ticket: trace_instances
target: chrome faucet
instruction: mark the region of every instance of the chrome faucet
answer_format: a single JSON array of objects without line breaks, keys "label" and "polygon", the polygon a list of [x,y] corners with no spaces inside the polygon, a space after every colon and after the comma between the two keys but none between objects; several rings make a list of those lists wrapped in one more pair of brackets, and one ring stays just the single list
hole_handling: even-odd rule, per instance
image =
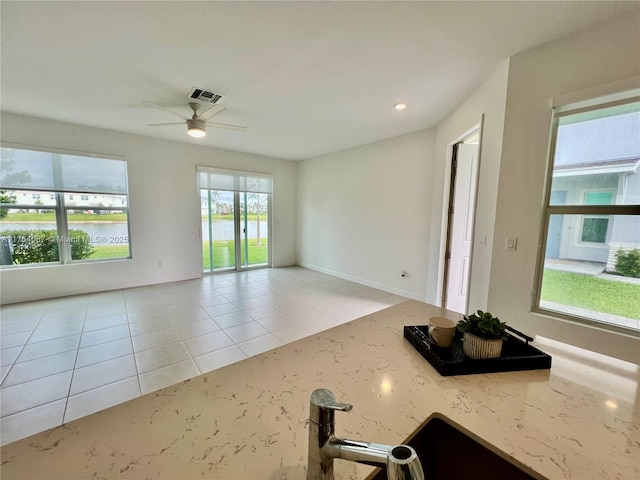
[{"label": "chrome faucet", "polygon": [[386,465],[388,480],[424,480],[424,475],[422,467],[415,451],[412,447],[405,445],[392,446],[344,439],[335,438],[335,411],[349,412],[354,407],[350,404],[338,403],[330,389],[317,389],[312,393],[310,401],[309,436],[309,442],[307,480],[333,480],[333,459],[342,459],[370,465]]}]

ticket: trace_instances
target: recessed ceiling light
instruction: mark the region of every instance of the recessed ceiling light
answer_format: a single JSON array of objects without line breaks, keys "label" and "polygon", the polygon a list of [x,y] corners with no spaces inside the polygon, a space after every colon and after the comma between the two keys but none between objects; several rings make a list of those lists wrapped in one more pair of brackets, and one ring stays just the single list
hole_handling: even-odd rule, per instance
[{"label": "recessed ceiling light", "polygon": [[407,107],[406,104],[402,103],[396,103],[394,106],[395,109],[398,110],[403,110]]}]

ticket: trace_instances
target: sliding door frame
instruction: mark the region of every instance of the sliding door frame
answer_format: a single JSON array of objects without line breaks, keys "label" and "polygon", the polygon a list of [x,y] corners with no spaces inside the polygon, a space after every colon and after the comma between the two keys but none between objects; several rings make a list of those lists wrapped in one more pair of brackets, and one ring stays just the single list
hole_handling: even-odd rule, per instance
[{"label": "sliding door frame", "polygon": [[[243,271],[264,268],[270,268],[272,264],[272,215],[273,193],[272,186],[273,180],[271,175],[256,173],[217,169],[209,167],[197,167],[198,173],[198,189],[202,199],[202,190],[207,190],[207,209],[210,247],[209,245],[210,258],[209,269],[204,270],[204,259],[202,257],[203,275],[222,273],[233,271]],[[213,231],[211,217],[212,213],[211,202],[211,191],[226,191],[233,194],[233,206],[234,256],[235,266],[213,269]],[[247,218],[248,212],[248,201],[247,196],[252,193],[266,195],[267,255],[267,262],[249,266],[248,253],[249,249],[248,224]],[[233,188],[216,188],[203,180],[202,174],[208,174],[240,177],[241,181],[234,179]],[[270,191],[252,190],[249,185],[254,179],[267,178],[270,185]],[[241,184],[249,187],[242,189]],[[201,238],[204,236],[201,227]],[[201,253],[204,258],[204,252],[201,248]],[[240,207],[244,206],[245,211]]]},{"label": "sliding door frame", "polygon": [[[242,204],[241,195],[247,196],[250,192],[244,191],[234,191],[234,219],[235,247],[236,267],[230,270],[243,271],[271,267],[271,216],[272,194],[263,194],[267,196],[267,264],[261,264],[249,265],[248,256],[248,238],[247,234],[248,224],[246,218],[248,212],[242,212],[241,206]],[[245,260],[242,258],[243,250],[246,256]],[[245,200],[244,204],[246,208],[248,202]],[[242,243],[245,242],[244,249]],[[246,265],[243,263],[246,259]]]}]

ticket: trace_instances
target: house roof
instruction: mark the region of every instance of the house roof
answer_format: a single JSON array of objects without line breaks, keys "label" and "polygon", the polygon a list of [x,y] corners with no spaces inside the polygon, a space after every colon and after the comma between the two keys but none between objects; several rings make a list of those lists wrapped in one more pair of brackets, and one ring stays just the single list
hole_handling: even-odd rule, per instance
[{"label": "house roof", "polygon": [[640,157],[640,112],[631,112],[623,114],[563,125],[558,128],[554,166],[554,170],[570,168],[582,168],[586,166],[601,167],[607,165],[620,167],[620,162],[631,161]]},{"label": "house roof", "polygon": [[614,173],[637,173],[640,167],[640,157],[586,162],[570,164],[560,165],[555,166],[553,173],[554,177],[585,175],[592,175]]}]

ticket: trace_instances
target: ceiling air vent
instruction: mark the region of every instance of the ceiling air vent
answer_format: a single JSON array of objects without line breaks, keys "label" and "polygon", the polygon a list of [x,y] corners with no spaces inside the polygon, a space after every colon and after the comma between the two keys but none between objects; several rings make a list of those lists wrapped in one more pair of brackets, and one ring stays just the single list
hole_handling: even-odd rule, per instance
[{"label": "ceiling air vent", "polygon": [[223,95],[218,94],[195,87],[193,87],[187,96],[188,98],[202,102],[213,104],[217,104],[223,99]]}]

